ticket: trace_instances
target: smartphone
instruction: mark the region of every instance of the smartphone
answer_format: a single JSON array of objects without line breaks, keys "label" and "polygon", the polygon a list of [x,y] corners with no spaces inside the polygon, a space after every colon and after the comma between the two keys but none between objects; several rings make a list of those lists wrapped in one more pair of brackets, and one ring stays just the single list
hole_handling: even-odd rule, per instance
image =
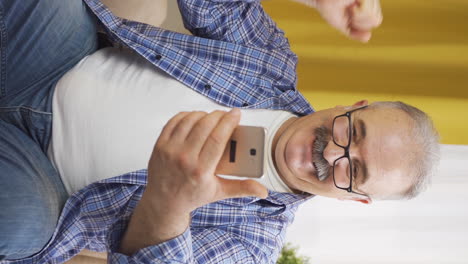
[{"label": "smartphone", "polygon": [[230,178],[230,176],[252,178],[260,178],[264,175],[265,128],[252,126],[238,126],[234,131],[227,145],[215,172],[219,176]]}]

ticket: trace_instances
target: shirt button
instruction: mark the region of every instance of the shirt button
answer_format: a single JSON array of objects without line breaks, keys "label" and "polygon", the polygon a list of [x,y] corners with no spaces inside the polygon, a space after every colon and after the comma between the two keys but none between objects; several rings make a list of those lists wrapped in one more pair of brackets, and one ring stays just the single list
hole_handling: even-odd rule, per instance
[{"label": "shirt button", "polygon": [[212,88],[211,85],[207,84],[203,87],[207,90],[208,90]]},{"label": "shirt button", "polygon": [[243,103],[242,107],[247,107],[248,105],[248,103]]},{"label": "shirt button", "polygon": [[155,56],[156,61],[157,60],[159,60],[163,57],[159,54]]}]

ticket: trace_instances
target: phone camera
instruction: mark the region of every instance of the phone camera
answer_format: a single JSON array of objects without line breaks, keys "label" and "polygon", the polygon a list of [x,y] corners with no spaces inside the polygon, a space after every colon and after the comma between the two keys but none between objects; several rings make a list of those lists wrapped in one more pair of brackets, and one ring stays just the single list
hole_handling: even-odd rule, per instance
[{"label": "phone camera", "polygon": [[256,149],[250,149],[250,154],[251,156],[255,156],[256,154]]}]

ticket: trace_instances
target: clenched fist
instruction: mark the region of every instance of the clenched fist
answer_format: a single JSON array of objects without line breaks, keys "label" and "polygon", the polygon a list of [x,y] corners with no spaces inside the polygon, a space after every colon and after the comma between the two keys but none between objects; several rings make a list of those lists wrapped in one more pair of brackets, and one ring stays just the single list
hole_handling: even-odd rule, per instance
[{"label": "clenched fist", "polygon": [[358,41],[367,42],[370,40],[372,34],[372,30],[377,27],[382,23],[383,17],[379,0],[295,0],[297,1],[316,8],[324,19],[332,26],[349,37]]}]

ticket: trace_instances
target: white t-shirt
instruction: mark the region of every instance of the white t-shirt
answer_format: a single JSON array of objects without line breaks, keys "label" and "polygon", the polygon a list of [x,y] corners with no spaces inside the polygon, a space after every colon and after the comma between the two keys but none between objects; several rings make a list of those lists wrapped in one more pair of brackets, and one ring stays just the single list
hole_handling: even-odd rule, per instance
[{"label": "white t-shirt", "polygon": [[[69,194],[73,193],[93,182],[146,168],[155,143],[162,129],[169,119],[179,112],[199,110],[209,112],[216,110],[229,110],[186,86],[155,67],[132,51],[106,47],[85,58],[57,82],[53,100],[53,127],[52,138],[48,153],[49,158],[57,169]],[[271,155],[271,144],[274,134],[283,122],[294,116],[288,112],[275,110],[242,110],[240,125],[266,127],[266,163],[264,177],[258,181],[274,191],[291,192],[275,171]]]}]

